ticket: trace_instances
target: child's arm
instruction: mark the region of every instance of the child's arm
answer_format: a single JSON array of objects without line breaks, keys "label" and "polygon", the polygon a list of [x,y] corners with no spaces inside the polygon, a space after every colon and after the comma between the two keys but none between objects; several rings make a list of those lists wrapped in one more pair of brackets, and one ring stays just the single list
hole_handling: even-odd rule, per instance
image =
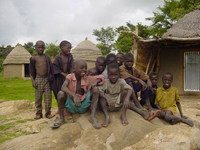
[{"label": "child's arm", "polygon": [[125,99],[123,103],[123,107],[128,108],[129,108],[130,103],[130,99],[132,92],[132,90],[128,89],[127,88],[127,93]]},{"label": "child's arm", "polygon": [[61,88],[62,91],[71,96],[72,96],[76,107],[79,107],[81,105],[81,101],[77,96],[75,93],[71,92],[68,88],[69,80],[67,79],[66,78]]},{"label": "child's arm", "polygon": [[32,86],[36,89],[38,85],[37,84],[32,76],[30,75],[32,82]]},{"label": "child's arm", "polygon": [[181,118],[185,118],[186,120],[187,117],[183,115],[182,110],[182,108],[180,102],[176,102],[176,104],[178,108]]}]

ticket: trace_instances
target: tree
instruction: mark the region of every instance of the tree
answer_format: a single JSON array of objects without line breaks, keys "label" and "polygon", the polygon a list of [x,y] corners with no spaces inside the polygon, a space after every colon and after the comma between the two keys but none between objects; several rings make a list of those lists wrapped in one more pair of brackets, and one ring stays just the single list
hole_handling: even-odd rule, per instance
[{"label": "tree", "polygon": [[52,43],[48,44],[45,45],[47,45],[46,48],[45,54],[46,54],[52,58],[54,58],[60,51],[60,50],[59,46],[56,45]]},{"label": "tree", "polygon": [[102,51],[100,52],[104,55],[107,55],[109,53],[113,50],[114,50],[113,48],[114,40],[115,42],[116,33],[112,27],[103,28],[103,27],[99,30],[95,29],[94,31],[93,29],[93,35],[97,36],[96,37],[96,40],[100,42],[100,43],[97,44],[97,47]]},{"label": "tree", "polygon": [[150,30],[150,34],[154,36],[152,37],[162,36],[175,22],[181,18],[186,14],[192,11],[196,8],[196,6],[200,5],[200,0],[165,0],[164,3],[163,7],[160,6],[156,9],[159,9],[155,12],[153,12],[154,16],[155,17],[145,19],[150,20],[152,21],[152,24]]},{"label": "tree", "polygon": [[116,32],[119,33],[118,37],[115,43],[114,42],[114,47],[116,48],[118,52],[126,53],[130,52],[131,48],[133,44],[133,40],[132,35],[128,34],[124,34],[119,32],[123,30],[128,31],[133,31],[135,30],[135,26],[132,24],[128,22],[126,22],[126,26],[121,26],[117,28],[116,27]]},{"label": "tree", "polygon": [[24,43],[24,46],[23,44],[24,48],[26,48],[28,52],[32,55],[35,55],[36,53],[36,51],[35,51],[33,42],[26,42],[28,43]]}]

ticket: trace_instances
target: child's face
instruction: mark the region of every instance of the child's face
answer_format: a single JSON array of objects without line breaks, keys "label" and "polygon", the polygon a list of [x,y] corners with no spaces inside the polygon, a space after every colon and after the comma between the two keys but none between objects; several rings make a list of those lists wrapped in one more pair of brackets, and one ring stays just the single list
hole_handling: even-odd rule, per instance
[{"label": "child's face", "polygon": [[75,69],[75,74],[82,77],[86,75],[87,71],[87,64],[82,62],[78,64],[77,65]]},{"label": "child's face", "polygon": [[124,56],[121,54],[117,54],[116,57],[118,65],[121,66],[123,64],[124,60]]},{"label": "child's face", "polygon": [[110,57],[107,61],[107,65],[111,64],[112,63],[117,63],[117,61],[115,57]]},{"label": "child's face", "polygon": [[168,75],[164,75],[162,79],[163,83],[163,87],[164,89],[168,89],[171,85],[173,81],[173,80],[172,76],[167,74]]},{"label": "child's face", "polygon": [[119,78],[119,73],[118,69],[112,68],[110,69],[108,69],[108,79],[109,79],[111,83],[115,84]]},{"label": "child's face", "polygon": [[87,73],[88,76],[93,76],[97,75],[97,70],[95,69],[89,69]]},{"label": "child's face", "polygon": [[96,67],[99,72],[103,72],[106,66],[106,64],[104,60],[97,60],[96,65]]},{"label": "child's face", "polygon": [[62,52],[66,55],[68,55],[70,52],[72,47],[71,44],[68,44],[62,47],[61,48]]},{"label": "child's face", "polygon": [[37,50],[38,55],[42,55],[45,49],[45,46],[43,42],[37,42],[35,46],[36,52]]},{"label": "child's face", "polygon": [[157,83],[158,79],[157,75],[151,75],[153,76],[149,76],[151,77],[149,78],[152,83],[152,86],[157,86]]},{"label": "child's face", "polygon": [[124,64],[126,68],[131,69],[133,65],[134,62],[132,58],[130,57],[129,57],[124,60]]}]

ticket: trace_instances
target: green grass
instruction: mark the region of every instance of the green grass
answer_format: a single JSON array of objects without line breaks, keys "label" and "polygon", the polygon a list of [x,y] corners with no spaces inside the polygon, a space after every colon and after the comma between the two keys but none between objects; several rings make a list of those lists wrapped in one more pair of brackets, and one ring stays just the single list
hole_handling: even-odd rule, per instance
[{"label": "green grass", "polygon": [[[1,72],[0,75],[0,99],[3,100],[28,100],[32,102],[34,102],[35,98],[35,90],[32,86],[31,80],[26,80],[19,78],[3,78],[3,76]],[[52,93],[52,104],[53,106],[57,106],[57,103]]]}]

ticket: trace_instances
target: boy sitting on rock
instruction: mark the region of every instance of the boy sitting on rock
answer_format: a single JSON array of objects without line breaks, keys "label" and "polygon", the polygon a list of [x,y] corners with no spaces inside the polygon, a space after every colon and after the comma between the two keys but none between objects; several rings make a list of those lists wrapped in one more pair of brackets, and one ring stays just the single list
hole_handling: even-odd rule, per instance
[{"label": "boy sitting on rock", "polygon": [[[87,71],[87,65],[85,61],[80,59],[76,59],[74,63],[74,73],[68,74],[65,81],[62,86],[61,91],[59,91],[58,96],[58,106],[60,115],[60,119],[54,121],[52,125],[52,128],[57,128],[64,124],[64,106],[71,113],[82,113],[86,112],[89,106],[91,105],[91,114],[89,119],[94,127],[98,129],[101,128],[101,124],[98,123],[95,117],[96,110],[99,96],[99,92],[95,85],[104,80],[103,75],[95,76],[88,76],[86,75]],[[66,99],[66,103],[64,103],[65,101]]]}]

